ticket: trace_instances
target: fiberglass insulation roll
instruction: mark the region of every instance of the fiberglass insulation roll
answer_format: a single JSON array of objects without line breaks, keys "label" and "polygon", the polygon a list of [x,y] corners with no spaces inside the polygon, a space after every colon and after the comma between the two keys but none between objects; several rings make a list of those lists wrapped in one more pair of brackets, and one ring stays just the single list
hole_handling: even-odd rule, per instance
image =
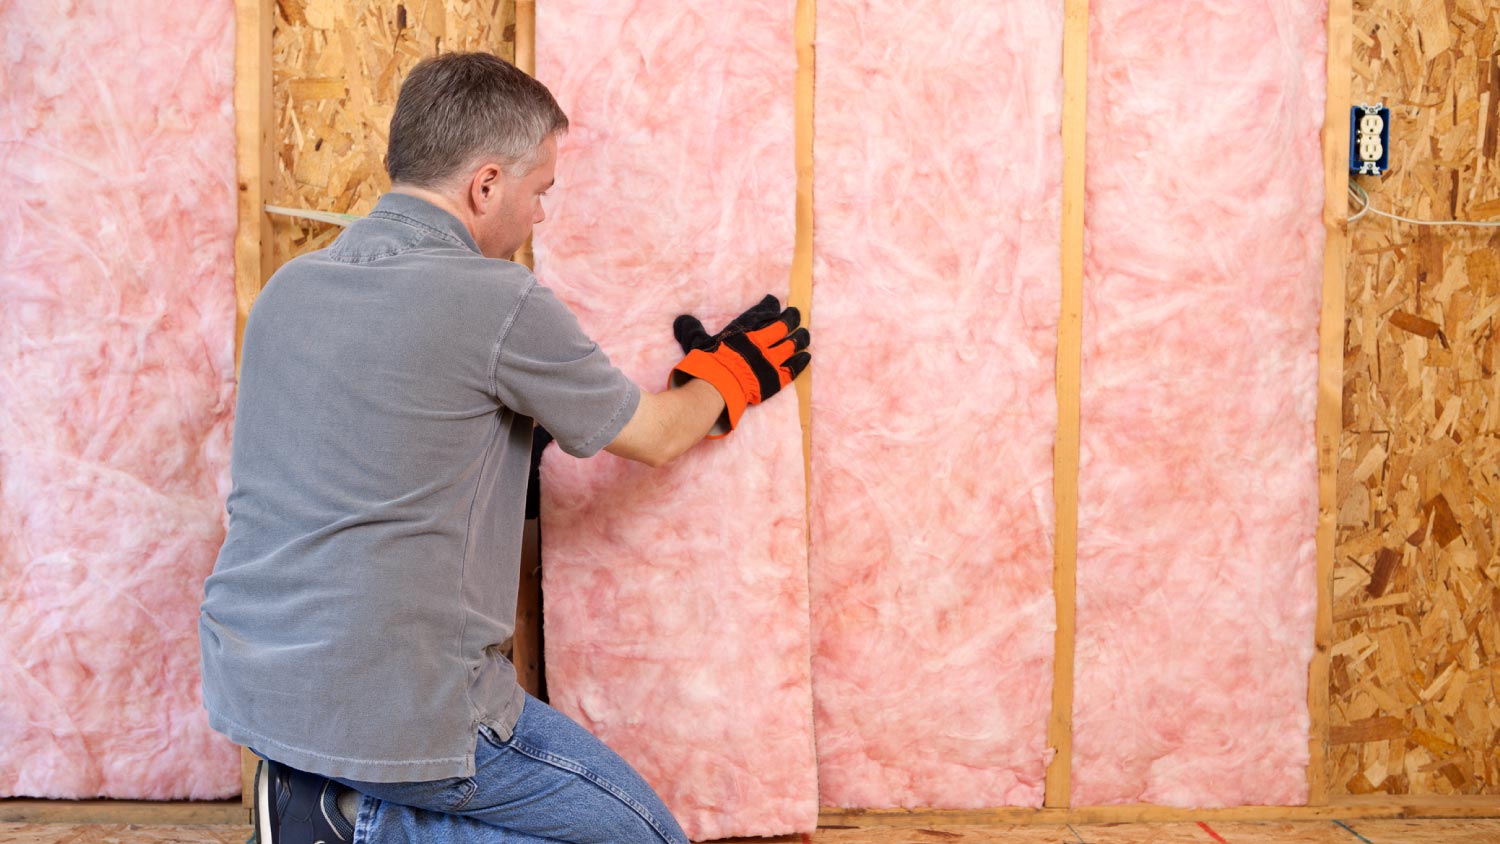
[{"label": "fiberglass insulation roll", "polygon": [[1319,134],[1324,114],[1326,5],[1316,0],[1246,0],[1186,6],[1143,0],[1092,0],[1088,87],[1087,246],[1084,328],[1073,787],[1073,805],[1140,802],[1185,806],[1302,803],[1306,798],[1308,664],[1313,654],[1317,486],[1314,435],[1324,200]]},{"label": "fiberglass insulation roll", "polygon": [[232,105],[233,3],[224,0],[183,8],[161,0],[0,4],[0,666],[0,796],[152,798],[220,798],[240,791],[238,750],[209,729],[200,702],[196,621],[202,586],[221,541],[233,391],[235,156]]},{"label": "fiberglass insulation roll", "polygon": [[[693,839],[810,831],[817,814],[809,668],[804,471],[796,396],[789,390],[747,414],[729,438],[699,445],[665,469],[655,470],[604,454],[581,462],[550,449],[544,464],[542,515],[547,676],[550,701],[616,749],[648,779]],[[602,0],[559,0],[538,5],[538,77],[551,87],[573,124],[560,149],[557,186],[547,200],[549,217],[535,232],[538,273],[577,313],[582,324],[624,370],[648,389],[660,390],[681,354],[670,333],[674,316],[691,311],[715,328],[769,292],[785,294],[794,232],[792,0],[693,0],[670,8]]]},{"label": "fiberglass insulation roll", "polygon": [[860,807],[938,807],[1037,806],[1042,802],[1054,643],[1052,454],[1056,423],[1054,368],[1059,300],[1060,139],[1062,3],[1045,1],[899,4],[851,0],[818,0],[816,110],[812,533],[811,562],[819,779],[824,804]]}]

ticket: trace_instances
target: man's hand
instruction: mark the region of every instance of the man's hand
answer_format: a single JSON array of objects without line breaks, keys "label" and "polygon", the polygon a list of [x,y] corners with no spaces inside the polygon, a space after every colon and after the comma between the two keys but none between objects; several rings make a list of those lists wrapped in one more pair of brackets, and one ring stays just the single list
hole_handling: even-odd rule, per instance
[{"label": "man's hand", "polygon": [[716,428],[713,435],[724,436],[735,427],[747,406],[760,403],[794,380],[810,363],[810,332],[800,326],[800,312],[793,307],[782,310],[775,296],[768,296],[734,320],[717,334],[710,337],[697,317],[680,315],[674,323],[674,334],[687,356],[672,371],[672,384],[684,384],[691,378],[703,379],[716,388],[724,399],[727,424]]}]

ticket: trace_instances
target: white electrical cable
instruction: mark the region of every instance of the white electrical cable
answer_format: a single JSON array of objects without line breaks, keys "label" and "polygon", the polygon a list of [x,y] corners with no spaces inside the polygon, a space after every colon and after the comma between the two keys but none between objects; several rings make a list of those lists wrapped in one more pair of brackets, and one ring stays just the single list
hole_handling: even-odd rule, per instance
[{"label": "white electrical cable", "polygon": [[1350,198],[1358,200],[1362,198],[1363,204],[1358,213],[1348,218],[1347,223],[1353,223],[1362,217],[1370,210],[1370,206],[1367,195],[1363,195],[1362,188],[1359,188],[1351,181],[1347,183]]},{"label": "white electrical cable", "polygon": [[342,226],[346,226],[362,217],[356,215],[345,214],[312,210],[297,209],[267,204],[263,206],[266,212],[295,218],[307,219]]},{"label": "white electrical cable", "polygon": [[1363,204],[1358,212],[1349,218],[1348,222],[1354,222],[1368,212],[1391,219],[1415,225],[1432,226],[1462,226],[1488,228],[1500,227],[1500,221],[1471,221],[1449,220],[1434,221],[1428,220],[1418,220],[1386,212],[1372,206],[1365,190],[1359,185],[1351,180],[1348,184],[1348,191],[1351,198]]}]

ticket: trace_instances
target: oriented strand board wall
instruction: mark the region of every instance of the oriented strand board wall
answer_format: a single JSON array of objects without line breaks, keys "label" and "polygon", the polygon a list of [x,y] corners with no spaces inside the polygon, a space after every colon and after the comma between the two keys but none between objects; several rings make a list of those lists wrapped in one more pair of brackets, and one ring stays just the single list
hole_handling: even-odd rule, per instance
[{"label": "oriented strand board wall", "polygon": [[[419,60],[441,51],[484,50],[515,60],[515,0],[277,0],[273,36],[274,156],[267,204],[352,214],[366,214],[389,185],[384,166],[388,127],[402,79]],[[272,269],[297,255],[327,246],[341,229],[329,224],[273,216]]]},{"label": "oriented strand board wall", "polygon": [[[1500,660],[1497,515],[1500,511],[1500,378],[1496,378],[1496,316],[1500,309],[1500,235],[1483,229],[1419,228],[1378,218],[1351,225],[1344,374],[1344,431],[1339,478],[1339,522],[1334,591],[1335,643],[1331,667],[1331,789],[1334,794],[1380,791],[1398,794],[1500,793]],[[1355,0],[1353,101],[1384,101],[1392,110],[1392,171],[1380,183],[1362,177],[1376,207],[1419,218],[1500,218],[1496,112],[1500,104],[1500,8],[1485,0]]]}]

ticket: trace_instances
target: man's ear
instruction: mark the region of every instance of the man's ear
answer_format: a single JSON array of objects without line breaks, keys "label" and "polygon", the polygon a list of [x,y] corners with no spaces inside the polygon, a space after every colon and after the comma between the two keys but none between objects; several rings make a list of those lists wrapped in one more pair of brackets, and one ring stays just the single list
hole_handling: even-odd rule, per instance
[{"label": "man's ear", "polygon": [[491,202],[500,198],[502,186],[503,171],[497,164],[489,163],[484,165],[475,172],[470,183],[470,201],[476,209],[485,209],[489,207]]}]

